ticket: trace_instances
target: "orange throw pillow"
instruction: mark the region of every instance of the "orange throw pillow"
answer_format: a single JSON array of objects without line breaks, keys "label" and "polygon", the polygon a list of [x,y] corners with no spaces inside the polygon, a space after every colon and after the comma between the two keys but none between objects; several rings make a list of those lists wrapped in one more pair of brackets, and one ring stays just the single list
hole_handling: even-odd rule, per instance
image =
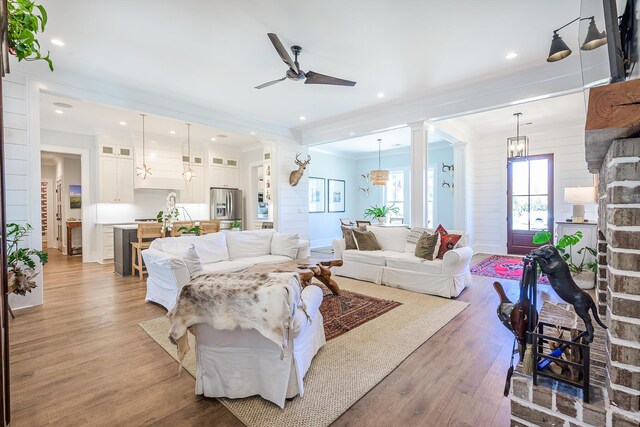
[{"label": "orange throw pillow", "polygon": [[454,249],[457,243],[458,243],[462,236],[454,234],[449,234],[445,228],[440,224],[434,232],[441,235],[441,239],[440,246],[437,258],[442,259],[445,253],[450,250]]}]

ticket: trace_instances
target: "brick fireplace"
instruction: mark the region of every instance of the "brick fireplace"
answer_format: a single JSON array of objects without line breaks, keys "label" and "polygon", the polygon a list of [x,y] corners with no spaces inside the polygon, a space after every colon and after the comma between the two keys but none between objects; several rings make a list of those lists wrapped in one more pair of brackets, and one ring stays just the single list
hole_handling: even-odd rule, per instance
[{"label": "brick fireplace", "polygon": [[598,253],[599,266],[595,293],[601,318],[606,318],[607,332],[596,326],[596,338],[592,346],[593,355],[598,353],[597,347],[601,348],[602,358],[594,357],[591,366],[592,378],[591,403],[583,403],[580,391],[550,380],[542,381],[535,387],[531,379],[517,370],[512,380],[512,426],[595,426],[636,427],[640,425],[640,79],[590,89],[586,129],[586,159],[590,173],[598,174],[599,230]]}]

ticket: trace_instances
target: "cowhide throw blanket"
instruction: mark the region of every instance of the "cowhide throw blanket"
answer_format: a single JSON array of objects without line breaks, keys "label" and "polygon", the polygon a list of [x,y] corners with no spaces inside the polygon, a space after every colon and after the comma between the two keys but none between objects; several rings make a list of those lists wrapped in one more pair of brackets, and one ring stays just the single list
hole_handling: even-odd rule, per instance
[{"label": "cowhide throw blanket", "polygon": [[171,321],[169,338],[178,348],[178,354],[181,367],[183,358],[189,349],[186,330],[197,323],[206,323],[218,330],[249,329],[255,329],[264,336],[278,345],[282,349],[281,359],[288,344],[291,318],[298,307],[306,312],[306,308],[301,298],[301,284],[297,273],[227,273],[225,274],[206,274],[198,276],[182,288],[177,298],[176,304],[167,315]]}]

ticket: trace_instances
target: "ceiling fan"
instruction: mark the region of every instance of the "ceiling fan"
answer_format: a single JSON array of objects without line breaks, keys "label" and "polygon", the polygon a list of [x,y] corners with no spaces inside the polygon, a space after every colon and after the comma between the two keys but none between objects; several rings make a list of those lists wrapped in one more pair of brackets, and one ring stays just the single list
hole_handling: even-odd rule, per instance
[{"label": "ceiling fan", "polygon": [[285,76],[279,79],[264,83],[255,87],[257,89],[261,89],[283,81],[288,78],[295,81],[305,80],[305,84],[320,84],[331,85],[354,86],[357,82],[336,78],[311,71],[305,72],[299,67],[298,56],[303,49],[297,45],[292,46],[291,50],[294,55],[295,60],[292,60],[288,53],[276,34],[268,32],[268,36],[281,58],[289,67]]}]

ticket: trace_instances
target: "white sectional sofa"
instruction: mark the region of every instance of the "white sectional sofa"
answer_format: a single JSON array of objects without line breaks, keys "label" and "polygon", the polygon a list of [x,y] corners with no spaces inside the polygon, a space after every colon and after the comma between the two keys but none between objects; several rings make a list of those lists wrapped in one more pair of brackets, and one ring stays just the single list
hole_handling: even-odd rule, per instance
[{"label": "white sectional sofa", "polygon": [[308,241],[299,239],[297,235],[278,233],[271,229],[242,231],[228,231],[196,236],[169,237],[154,240],[149,249],[141,251],[148,273],[146,301],[152,301],[161,305],[170,310],[175,304],[179,290],[198,274],[240,272],[256,264],[275,263],[298,258],[308,258],[310,254]]},{"label": "white sectional sofa", "polygon": [[[455,248],[445,253],[443,259],[425,260],[414,255],[415,245],[407,242],[409,230],[403,227],[389,227],[367,226],[367,230],[373,232],[382,249],[374,251],[361,251],[354,249],[346,250],[346,243],[344,239],[335,239],[332,244],[335,257],[344,260],[343,266],[333,268],[334,274],[422,293],[451,298],[456,298],[471,281],[469,265],[473,252],[467,245],[468,237],[465,232],[450,229],[449,234],[458,234],[462,236]],[[426,229],[433,234],[433,229]]]}]

